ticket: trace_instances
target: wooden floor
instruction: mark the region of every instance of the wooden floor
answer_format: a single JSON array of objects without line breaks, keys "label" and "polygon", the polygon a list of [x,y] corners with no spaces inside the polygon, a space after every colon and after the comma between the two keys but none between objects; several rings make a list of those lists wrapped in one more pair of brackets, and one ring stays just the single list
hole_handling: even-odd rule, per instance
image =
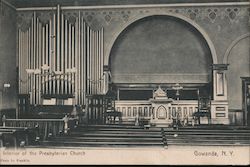
[{"label": "wooden floor", "polygon": [[243,127],[216,125],[206,126],[184,127],[175,130],[171,128],[154,128],[144,129],[143,127],[139,127],[131,125],[90,125],[88,126],[84,125],[80,125],[71,132],[71,133],[66,136],[60,136],[51,138],[45,141],[42,141],[39,146],[33,146],[36,147],[47,147],[51,148],[62,147],[115,147],[113,148],[120,147],[156,147],[179,146],[250,146],[250,127]]}]

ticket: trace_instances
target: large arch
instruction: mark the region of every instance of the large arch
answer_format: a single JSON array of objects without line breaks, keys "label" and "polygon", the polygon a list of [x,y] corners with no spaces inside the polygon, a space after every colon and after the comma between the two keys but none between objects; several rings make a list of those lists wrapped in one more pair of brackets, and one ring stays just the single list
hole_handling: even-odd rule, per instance
[{"label": "large arch", "polygon": [[234,110],[241,110],[242,108],[242,95],[243,97],[242,90],[242,81],[241,77],[250,77],[250,69],[249,65],[250,65],[249,51],[249,47],[250,33],[248,33],[240,36],[234,40],[233,41],[229,46],[226,51],[224,55],[223,63],[225,64],[229,64],[226,76],[228,88],[227,90],[229,106],[229,110],[233,111]]},{"label": "large arch", "polygon": [[211,82],[211,70],[210,68],[213,63],[211,52],[204,37],[192,26],[188,23],[175,17],[162,15],[151,16],[145,17],[129,25],[119,36],[116,40],[112,48],[110,55],[109,65],[111,70],[112,78],[112,82],[117,83],[168,83],[203,84]]},{"label": "large arch", "polygon": [[203,28],[191,19],[180,14],[174,13],[164,12],[158,11],[160,12],[157,12],[146,14],[142,16],[133,18],[131,19],[127,22],[125,24],[121,25],[121,27],[118,31],[114,32],[113,36],[112,36],[110,41],[106,47],[105,51],[104,52],[104,65],[108,66],[109,64],[109,60],[112,48],[115,42],[121,33],[130,25],[146,17],[157,15],[170,16],[175,17],[184,21],[188,23],[196,29],[203,37],[207,43],[211,52],[213,63],[214,64],[218,64],[217,54],[213,43],[209,36]]},{"label": "large arch", "polygon": [[228,58],[231,52],[234,47],[235,46],[242,40],[248,37],[250,37],[250,33],[246,33],[248,34],[244,34],[235,39],[229,46],[226,51],[223,58],[223,62],[224,64],[228,64]]}]

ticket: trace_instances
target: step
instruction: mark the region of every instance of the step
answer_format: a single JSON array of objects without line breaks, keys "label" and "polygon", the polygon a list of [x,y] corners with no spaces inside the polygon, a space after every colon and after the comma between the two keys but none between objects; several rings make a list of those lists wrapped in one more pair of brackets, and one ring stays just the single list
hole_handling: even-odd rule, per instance
[{"label": "step", "polygon": [[45,141],[40,144],[44,145],[49,146],[47,145],[54,146],[72,146],[70,147],[76,146],[80,147],[81,146],[116,146],[114,145],[123,146],[155,146],[163,146],[163,143],[161,142],[90,142],[87,141],[83,142],[69,142],[67,141],[61,142]]},{"label": "step", "polygon": [[[112,125],[80,125],[72,131],[68,134],[70,135],[51,138],[50,140],[41,142],[43,147],[51,146],[68,147],[104,147],[108,146],[117,147],[131,147],[152,146],[163,147],[162,134],[162,128],[152,127],[148,129],[144,129],[144,127],[131,125],[117,124]],[[183,127],[178,130],[174,130],[171,128],[164,128],[165,137],[166,137],[168,145],[183,145],[206,146],[239,145],[250,145],[250,133],[249,129],[244,129],[244,127],[240,127],[239,126],[237,130],[236,127],[218,126],[204,126],[200,127]],[[173,136],[177,134],[177,137]]]},{"label": "step", "polygon": [[167,128],[164,128],[164,131],[169,132],[177,131],[182,132],[218,132],[216,133],[225,132],[229,132],[240,133],[244,133],[242,132],[246,133],[250,133],[250,130],[238,130],[232,129],[234,130],[229,129],[227,130],[211,129],[205,129],[207,130],[201,129],[181,129],[175,130]]},{"label": "step", "polygon": [[115,135],[122,134],[127,134],[131,135],[138,134],[150,135],[154,135],[161,134],[161,132],[138,132],[122,131],[87,131],[85,132],[71,132],[71,134],[77,135],[77,134],[81,135],[82,134],[117,134]]},{"label": "step", "polygon": [[181,129],[235,129],[239,130],[241,129],[246,130],[250,130],[250,127],[246,126],[237,126],[223,125],[225,126],[221,125],[219,126],[218,124],[217,126],[215,125],[216,126],[211,125],[209,126],[202,125],[198,126],[192,126],[178,127]]},{"label": "step", "polygon": [[111,141],[109,142],[114,141],[126,141],[143,142],[156,141],[161,142],[162,140],[162,138],[132,138],[116,137],[97,137],[99,138],[95,137],[72,137],[64,138],[56,137],[58,138],[54,138],[49,141]]},{"label": "step", "polygon": [[248,140],[235,140],[231,139],[231,140],[215,139],[196,139],[192,140],[184,139],[166,139],[168,143],[169,142],[188,142],[186,143],[191,142],[191,143],[194,142],[216,142],[214,143],[219,142],[243,142],[250,143],[250,141]]},{"label": "step", "polygon": [[125,125],[116,124],[112,125],[80,125],[82,124],[78,125],[78,127],[86,127],[101,128],[115,128],[130,129],[141,129],[145,128],[141,126]]},{"label": "step", "polygon": [[142,128],[138,129],[134,128],[130,129],[118,128],[96,128],[90,127],[92,128],[84,127],[86,128],[79,127],[81,128],[77,127],[77,128],[73,130],[75,131],[134,131],[145,132],[143,131],[148,132],[158,132],[162,130],[160,129],[140,129]]},{"label": "step", "polygon": [[199,137],[194,138],[178,137],[166,137],[167,140],[181,140],[185,141],[183,140],[190,141],[219,141],[217,140],[224,141],[229,141],[233,140],[231,141],[242,140],[249,141],[250,143],[250,140],[246,139],[240,139],[236,138],[238,139],[234,138],[236,139],[230,138],[226,138],[228,139],[222,138],[197,138]]},{"label": "step", "polygon": [[249,146],[249,144],[241,143],[224,143],[226,142],[222,143],[179,143],[173,142],[175,143],[167,143],[167,145],[178,146],[188,146],[186,145],[191,146]]},{"label": "step", "polygon": [[168,138],[189,138],[187,139],[194,138],[226,138],[224,139],[230,138],[228,139],[233,138],[235,139],[240,138],[249,139],[250,141],[250,136],[228,136],[222,135],[218,136],[210,135],[198,135],[200,136],[196,135],[180,135],[176,136],[172,135],[164,135]]},{"label": "step", "polygon": [[235,136],[250,136],[250,133],[234,133],[230,132],[232,133],[225,132],[227,133],[223,132],[219,133],[205,132],[165,132],[166,136],[168,134],[172,134],[172,135],[176,134],[181,135],[210,135],[208,134],[216,136],[219,135],[226,135],[230,136],[228,135]]},{"label": "step", "polygon": [[142,134],[133,134],[133,135],[125,133],[124,134],[120,134],[118,135],[114,133],[115,134],[105,133],[107,134],[102,133],[104,134],[96,133],[86,133],[82,134],[72,134],[69,136],[76,137],[82,137],[87,136],[91,137],[89,136],[93,137],[96,136],[111,137],[111,136],[114,137],[132,137],[130,138],[143,137],[150,136],[151,138],[155,137],[153,138],[158,137],[162,137],[162,135],[160,134],[152,134],[148,135]]}]

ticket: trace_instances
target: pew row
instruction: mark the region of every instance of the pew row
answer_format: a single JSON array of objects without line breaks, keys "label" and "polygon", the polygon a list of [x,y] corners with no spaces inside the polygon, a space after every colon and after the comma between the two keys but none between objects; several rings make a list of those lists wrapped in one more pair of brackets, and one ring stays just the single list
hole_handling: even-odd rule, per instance
[{"label": "pew row", "polygon": [[78,124],[78,119],[76,118],[71,118],[66,115],[64,118],[60,119],[6,119],[4,115],[2,119],[3,125],[3,127],[18,127],[35,128],[36,130],[36,141],[45,140],[48,138],[57,136],[62,135],[67,135],[71,129],[75,128]]},{"label": "pew row", "polygon": [[36,134],[36,130],[35,128],[19,127],[0,127],[0,147],[14,147],[14,148],[26,146],[31,144],[35,144]]}]

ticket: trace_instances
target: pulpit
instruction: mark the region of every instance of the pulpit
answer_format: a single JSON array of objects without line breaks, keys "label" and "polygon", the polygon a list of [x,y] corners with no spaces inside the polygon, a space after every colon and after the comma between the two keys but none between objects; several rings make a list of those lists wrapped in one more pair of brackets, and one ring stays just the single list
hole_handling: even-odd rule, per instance
[{"label": "pulpit", "polygon": [[171,123],[172,125],[172,120],[170,115],[170,111],[171,112],[169,108],[171,107],[171,103],[173,102],[173,99],[167,97],[167,93],[163,90],[162,90],[160,86],[159,86],[157,90],[154,92],[153,96],[154,97],[150,99],[150,101],[152,105],[152,113],[150,121],[150,124],[154,126],[161,127],[168,127]]}]

